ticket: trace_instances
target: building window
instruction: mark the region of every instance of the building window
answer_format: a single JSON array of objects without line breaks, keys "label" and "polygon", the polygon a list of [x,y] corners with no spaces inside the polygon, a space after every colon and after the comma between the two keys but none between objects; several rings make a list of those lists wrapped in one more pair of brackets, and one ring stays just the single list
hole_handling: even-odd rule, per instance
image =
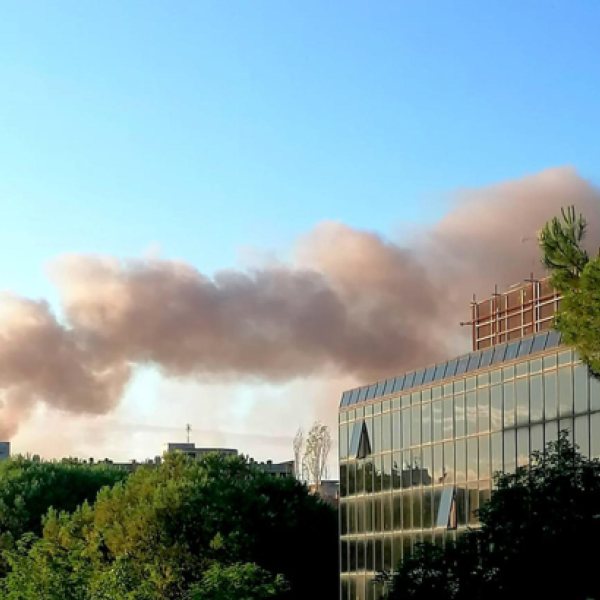
[{"label": "building window", "polygon": [[372,450],[368,432],[365,422],[361,421],[354,424],[350,446],[350,458],[363,459],[371,455]]},{"label": "building window", "polygon": [[437,528],[452,529],[456,529],[456,512],[455,491],[454,487],[448,487],[443,489],[438,510],[436,525]]}]

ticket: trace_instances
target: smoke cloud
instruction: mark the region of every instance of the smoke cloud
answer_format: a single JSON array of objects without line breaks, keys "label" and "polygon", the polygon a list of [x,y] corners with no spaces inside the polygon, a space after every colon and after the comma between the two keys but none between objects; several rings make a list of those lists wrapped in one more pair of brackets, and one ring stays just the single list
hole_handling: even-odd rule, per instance
[{"label": "smoke cloud", "polygon": [[464,190],[457,194],[446,217],[407,246],[334,222],[323,222],[298,242],[292,262],[258,269],[220,271],[210,278],[186,263],[153,258],[122,260],[112,257],[76,255],[58,258],[49,271],[61,297],[60,317],[53,314],[48,304],[6,294],[0,298],[0,440],[11,436],[37,403],[79,414],[106,414],[116,407],[136,365],[155,365],[165,376],[203,380],[283,382],[313,376],[351,377],[360,382],[381,378],[442,359],[469,346],[463,343],[469,333],[457,326],[468,314],[468,303],[473,293],[487,297],[497,283],[501,289],[541,270],[535,233],[566,204],[574,204],[590,220],[590,239],[598,240],[600,192],[571,169],[561,168],[480,190]]}]

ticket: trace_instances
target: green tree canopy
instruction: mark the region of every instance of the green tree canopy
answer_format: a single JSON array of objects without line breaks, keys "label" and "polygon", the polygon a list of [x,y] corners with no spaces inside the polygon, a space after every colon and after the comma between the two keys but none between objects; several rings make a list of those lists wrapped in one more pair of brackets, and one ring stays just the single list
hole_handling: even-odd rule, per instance
[{"label": "green tree canopy", "polygon": [[219,563],[215,563],[205,571],[201,582],[193,587],[190,595],[192,600],[261,600],[269,598],[283,598],[289,588],[282,575],[275,576],[253,563],[239,563],[228,566],[223,566]]},{"label": "green tree canopy", "polygon": [[565,343],[577,349],[583,361],[595,376],[600,376],[600,255],[591,259],[583,246],[588,224],[582,215],[577,216],[574,207],[563,209],[561,217],[555,217],[543,227],[539,237],[540,247],[543,253],[543,264],[550,270],[552,283],[557,290],[561,292],[563,299],[554,321],[554,328],[561,332]]},{"label": "green tree canopy", "polygon": [[[308,493],[306,487],[291,478],[273,479],[239,458],[228,458],[212,455],[197,463],[181,455],[170,456],[156,469],[143,468],[115,487],[101,491],[94,507],[85,504],[72,514],[51,512],[47,520],[42,540],[22,544],[20,551],[9,554],[13,569],[5,582],[5,596],[11,600],[139,600],[186,599],[192,591],[205,593],[210,580],[204,578],[211,568],[253,563],[273,576],[275,585],[279,574],[290,584],[289,598],[330,598],[337,593],[337,521],[334,509]],[[231,572],[223,571],[226,582]]]},{"label": "green tree canopy", "polygon": [[519,468],[516,473],[496,475],[496,488],[490,500],[479,512],[480,528],[464,533],[457,542],[442,549],[426,545],[412,558],[401,564],[391,582],[390,599],[434,600],[497,600],[533,598],[581,600],[600,598],[600,584],[595,567],[596,555],[593,549],[600,533],[600,461],[584,458],[569,442],[564,431],[558,441],[549,444],[545,453],[533,453],[530,467]]},{"label": "green tree canopy", "polygon": [[[72,512],[84,502],[94,500],[101,489],[106,486],[112,486],[125,478],[126,474],[113,468],[105,466],[93,466],[72,461],[66,462],[44,462],[34,461],[21,457],[0,462],[0,549],[10,549],[24,534],[31,533],[40,537],[43,527],[43,519],[50,508],[62,511]],[[0,575],[5,569],[5,563],[0,560]]]}]

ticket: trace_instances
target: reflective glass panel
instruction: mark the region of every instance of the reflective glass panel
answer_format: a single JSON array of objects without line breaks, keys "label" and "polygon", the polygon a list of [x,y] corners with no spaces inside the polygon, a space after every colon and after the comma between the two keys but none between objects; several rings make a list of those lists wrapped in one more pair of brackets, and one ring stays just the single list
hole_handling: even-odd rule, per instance
[{"label": "reflective glass panel", "polygon": [[422,461],[421,454],[421,450],[413,450],[411,453],[411,457],[410,462],[412,473],[411,477],[412,479],[412,487],[420,486],[422,481],[421,474],[422,468],[421,470]]},{"label": "reflective glass panel", "polygon": [[516,468],[516,439],[515,430],[509,430],[504,432],[503,436],[504,450],[504,471],[507,473],[513,473]]},{"label": "reflective glass panel", "polygon": [[514,426],[515,422],[515,409],[514,386],[513,382],[503,383],[504,407],[503,411],[504,415],[504,427],[509,427]]},{"label": "reflective glass panel", "polygon": [[542,377],[541,375],[532,375],[529,380],[530,386],[530,418],[532,422],[542,421],[543,417],[543,405],[544,399]]},{"label": "reflective glass panel", "polygon": [[403,376],[396,377],[393,384],[392,393],[394,393],[402,390],[403,388],[404,380],[406,378],[402,375]]},{"label": "reflective glass panel", "polygon": [[459,375],[465,373],[467,368],[469,357],[470,356],[467,356],[460,359],[459,360],[456,372],[456,375]]},{"label": "reflective glass panel", "polygon": [[394,530],[398,530],[402,529],[402,500],[403,496],[399,494],[393,496],[392,500],[393,508],[393,524]]},{"label": "reflective glass panel", "polygon": [[497,384],[502,382],[502,372],[499,368],[497,370],[490,372],[490,382],[492,385]]},{"label": "reflective glass panel", "polygon": [[532,353],[539,352],[544,350],[548,336],[547,332],[542,334],[539,334],[535,336],[533,343],[532,349]]},{"label": "reflective glass panel", "polygon": [[434,366],[426,369],[423,380],[423,384],[427,384],[432,382],[434,377],[436,367]]},{"label": "reflective glass panel", "polygon": [[521,343],[517,356],[520,357],[526,356],[530,354],[531,352],[532,347],[533,343],[533,338],[526,338],[522,340],[521,339]]},{"label": "reflective glass panel", "polygon": [[406,390],[414,386],[413,385],[413,384],[415,373],[413,372],[405,375],[404,389]]},{"label": "reflective glass panel", "polygon": [[558,370],[558,383],[559,405],[559,416],[569,416],[573,414],[573,384],[572,371],[571,367],[566,367]]},{"label": "reflective glass panel", "polygon": [[547,420],[556,418],[558,414],[557,403],[557,376],[555,372],[544,373],[544,382],[545,418]]},{"label": "reflective glass panel", "polygon": [[447,363],[447,367],[445,373],[445,377],[447,378],[455,376],[456,372],[456,368],[458,363],[458,359],[453,359]]},{"label": "reflective glass panel", "polygon": [[381,499],[377,497],[373,499],[373,528],[375,532],[382,532],[382,525],[381,510],[382,512],[381,503]]},{"label": "reflective glass panel", "polygon": [[490,349],[485,350],[482,355],[480,364],[480,368],[482,369],[489,366],[491,364],[493,353],[493,348],[488,348]]},{"label": "reflective glass panel", "polygon": [[503,420],[502,407],[502,385],[498,385],[491,388],[491,431],[497,431],[502,429]]},{"label": "reflective glass panel", "polygon": [[425,486],[430,486],[433,482],[433,465],[432,446],[425,446],[422,450],[422,484]]},{"label": "reflective glass panel", "polygon": [[455,419],[456,437],[462,437],[466,435],[465,402],[465,394],[458,394],[455,398]]},{"label": "reflective glass panel", "polygon": [[446,363],[442,363],[436,367],[434,377],[434,381],[438,381],[444,378],[444,376],[446,368]]},{"label": "reflective glass panel", "polygon": [[456,482],[461,483],[466,481],[467,473],[467,457],[466,440],[461,439],[456,441]]},{"label": "reflective glass panel", "polygon": [[382,419],[381,415],[377,415],[373,417],[373,435],[371,439],[371,447],[373,453],[380,453],[382,450]]},{"label": "reflective glass panel", "polygon": [[478,369],[481,359],[481,353],[471,354],[467,367],[467,371],[472,371]]},{"label": "reflective glass panel", "polygon": [[368,387],[368,389],[366,399],[369,400],[374,398],[375,397],[375,393],[377,388],[377,384],[374,384]]},{"label": "reflective glass panel", "polygon": [[433,436],[433,442],[442,441],[443,422],[442,401],[437,401],[432,403],[432,414]]},{"label": "reflective glass panel", "polygon": [[469,438],[467,441],[467,479],[470,481],[474,481],[478,479],[478,438]]},{"label": "reflective glass panel", "polygon": [[590,452],[591,458],[600,458],[600,413],[594,413],[590,415],[590,422],[591,434],[590,438],[591,442],[591,447]]},{"label": "reflective glass panel", "polygon": [[529,361],[529,370],[531,374],[540,373],[542,370],[542,360],[540,359],[537,359]]},{"label": "reflective glass panel", "polygon": [[385,495],[382,497],[383,519],[383,527],[384,531],[392,531],[393,526],[392,515],[392,497],[389,495]]},{"label": "reflective glass panel", "polygon": [[546,422],[544,428],[545,442],[546,446],[549,442],[558,440],[558,421],[550,421]]},{"label": "reflective glass panel", "polygon": [[477,433],[477,397],[476,392],[468,392],[466,395],[466,409],[467,431],[467,435],[469,435]]},{"label": "reflective glass panel", "polygon": [[[393,567],[392,546],[392,539],[389,535],[384,538],[383,551],[384,549],[384,557],[383,562],[385,571],[389,571]],[[366,586],[370,584],[370,582],[366,582]]]},{"label": "reflective glass panel", "polygon": [[529,462],[530,453],[529,440],[529,427],[521,427],[517,429],[517,466],[526,466]]},{"label": "reflective glass panel", "polygon": [[505,367],[503,370],[503,381],[508,381],[514,379],[515,373],[514,365],[510,365],[512,366]]},{"label": "reflective glass panel", "polygon": [[531,426],[531,452],[538,451],[544,451],[544,431],[543,424],[539,424]]},{"label": "reflective glass panel", "polygon": [[384,395],[387,395],[393,392],[393,390],[395,379],[391,378],[393,379],[388,379],[385,383],[384,392],[383,390]]},{"label": "reflective glass panel", "polygon": [[434,485],[439,483],[443,483],[443,448],[441,444],[436,444],[438,445],[433,446],[433,473]]},{"label": "reflective glass panel", "polygon": [[409,448],[411,439],[410,431],[411,427],[411,415],[410,410],[402,410],[402,448],[405,449]]},{"label": "reflective glass panel", "polygon": [[567,351],[560,352],[558,355],[558,366],[564,366],[570,364],[573,360],[573,354],[572,350],[565,350]]},{"label": "reflective glass panel", "polygon": [[517,379],[518,378],[524,376],[528,374],[528,366],[529,366],[527,361],[523,361],[519,363],[518,362],[515,366],[515,371]]},{"label": "reflective glass panel", "polygon": [[517,355],[521,341],[520,340],[516,342],[513,342],[507,346],[506,350],[506,354],[504,356],[504,360],[508,362],[510,360],[514,360],[517,356]]},{"label": "reflective glass panel", "polygon": [[454,413],[453,398],[451,397],[443,400],[443,408],[444,428],[443,433],[445,441],[454,437]]},{"label": "reflective glass panel", "polygon": [[456,521],[458,527],[464,526],[468,524],[468,520],[467,505],[468,504],[466,483],[461,486],[457,486],[455,493]]},{"label": "reflective glass panel", "polygon": [[516,379],[515,385],[516,393],[516,421],[517,425],[529,424],[529,382],[527,378]]},{"label": "reflective glass panel", "polygon": [[477,523],[476,511],[478,510],[479,506],[479,490],[477,484],[470,484],[468,491],[469,515],[469,525],[476,525]]},{"label": "reflective glass panel", "polygon": [[358,421],[353,424],[353,428],[350,443],[349,453],[351,458],[356,458],[358,453],[360,438],[362,430],[363,425],[363,421]]},{"label": "reflective glass panel", "polygon": [[349,429],[348,425],[341,425],[339,428],[339,456],[340,460],[344,460],[344,459],[348,458],[348,429]]},{"label": "reflective glass panel", "polygon": [[427,488],[423,490],[422,502],[423,518],[423,528],[430,528],[434,525],[433,516],[433,500],[432,491]]},{"label": "reflective glass panel", "polygon": [[392,413],[392,439],[393,449],[402,449],[402,411],[396,411]]},{"label": "reflective glass panel", "polygon": [[489,385],[490,381],[489,373],[484,373],[477,376],[477,387],[481,387]]},{"label": "reflective glass panel", "polygon": [[347,405],[351,394],[352,393],[347,391],[343,393],[340,405],[342,407],[348,406]]},{"label": "reflective glass panel", "polygon": [[402,510],[402,517],[403,529],[412,529],[412,492],[408,492],[403,495]]},{"label": "reflective glass panel", "polygon": [[415,377],[413,381],[413,387],[417,387],[421,385],[423,385],[423,377],[425,376],[425,372],[422,368],[421,370],[415,373]]},{"label": "reflective glass panel", "polygon": [[447,528],[450,521],[450,515],[454,498],[454,487],[447,487],[442,490],[436,522],[436,527],[441,528]]},{"label": "reflective glass panel", "polygon": [[429,402],[422,405],[422,431],[421,442],[424,444],[431,443],[431,403]]},{"label": "reflective glass panel", "polygon": [[573,370],[574,380],[574,391],[575,413],[580,414],[587,411],[589,407],[589,388],[588,383],[589,379],[586,365],[579,364],[575,366]]},{"label": "reflective glass panel", "polygon": [[444,466],[445,470],[444,475],[444,483],[453,483],[455,475],[455,464],[454,447],[454,443],[450,442],[446,442],[444,445]]},{"label": "reflective glass panel", "polygon": [[393,489],[397,490],[402,488],[402,465],[403,467],[402,458],[402,452],[394,452],[392,460],[392,469]]},{"label": "reflective glass panel", "polygon": [[503,455],[502,432],[492,434],[490,437],[491,441],[491,462],[492,474],[493,474],[499,471],[503,471]]},{"label": "reflective glass panel", "polygon": [[579,447],[579,451],[585,456],[589,457],[590,453],[590,445],[589,418],[588,414],[574,418],[574,441]]},{"label": "reflective glass panel", "polygon": [[547,349],[558,346],[560,344],[560,340],[561,336],[559,332],[553,330],[548,333],[548,336],[546,344],[546,349]]},{"label": "reflective glass panel", "polygon": [[491,475],[490,452],[490,435],[479,436],[479,479],[488,479]]},{"label": "reflective glass panel", "polygon": [[492,364],[498,364],[502,362],[503,362],[506,350],[506,346],[505,345],[495,346],[492,362]]},{"label": "reflective glass panel", "polygon": [[361,402],[365,400],[368,392],[369,387],[368,386],[364,386],[366,387],[361,388],[359,392],[358,401]]},{"label": "reflective glass panel", "polygon": [[477,395],[478,417],[478,433],[489,432],[490,428],[490,392],[489,388],[486,388],[478,390]]},{"label": "reflective glass panel", "polygon": [[382,415],[382,452],[390,451],[392,448],[392,418],[391,413],[387,412]]},{"label": "reflective glass panel", "polygon": [[589,379],[590,409],[592,411],[596,410],[600,410],[600,381],[593,377]]},{"label": "reflective glass panel", "polygon": [[411,411],[412,426],[411,431],[411,445],[419,445],[421,442],[421,406],[412,406]]},{"label": "reflective glass panel", "polygon": [[413,528],[418,528],[422,527],[422,492],[419,488],[419,490],[413,490],[412,494],[413,506],[412,517],[413,515]]}]

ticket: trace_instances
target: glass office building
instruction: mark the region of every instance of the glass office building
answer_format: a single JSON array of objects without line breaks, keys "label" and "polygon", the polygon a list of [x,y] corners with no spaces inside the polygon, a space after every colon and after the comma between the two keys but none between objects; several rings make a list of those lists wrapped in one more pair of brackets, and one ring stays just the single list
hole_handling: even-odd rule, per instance
[{"label": "glass office building", "polygon": [[474,511],[491,496],[493,473],[501,470],[507,472],[528,463],[530,453],[557,438],[559,430],[568,429],[582,453],[600,458],[600,383],[591,377],[572,350],[560,345],[559,334],[550,331],[501,344],[391,379],[345,392],[342,397],[339,413],[341,596],[343,600],[362,600],[376,597],[377,591],[371,582],[378,571],[392,569],[400,560],[410,555],[416,542],[426,541],[441,545],[477,523]]}]

